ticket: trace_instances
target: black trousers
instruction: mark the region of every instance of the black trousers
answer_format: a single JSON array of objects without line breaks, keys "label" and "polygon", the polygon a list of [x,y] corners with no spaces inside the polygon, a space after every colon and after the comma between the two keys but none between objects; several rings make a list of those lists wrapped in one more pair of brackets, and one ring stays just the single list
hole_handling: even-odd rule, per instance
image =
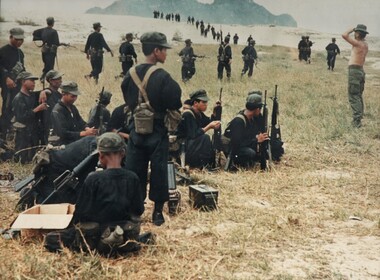
[{"label": "black trousers", "polygon": [[44,67],[42,71],[43,75],[44,78],[46,74],[46,73],[51,70],[54,69],[55,61],[56,57],[56,53],[54,52],[49,52],[51,51],[44,53],[42,53],[42,58],[44,65]]},{"label": "black trousers", "polygon": [[126,75],[126,74],[133,65],[134,64],[133,61],[125,61],[127,62],[122,62],[122,74],[125,75]]},{"label": "black trousers", "polygon": [[18,160],[23,164],[27,163],[31,161],[36,152],[36,148],[32,149],[28,149],[27,148],[33,147],[38,145],[39,144],[38,129],[26,128],[24,128],[16,131],[15,142],[15,152],[25,149],[27,150],[18,153],[16,157],[16,160]]},{"label": "black trousers", "polygon": [[336,54],[334,53],[328,53],[327,60],[327,64],[330,70],[330,68],[333,70],[335,66]]},{"label": "black trousers", "polygon": [[232,77],[231,76],[231,66],[228,62],[220,61],[218,63],[217,69],[218,75],[218,79],[222,79],[223,77],[223,72],[225,68],[227,77],[228,78]]},{"label": "black trousers", "polygon": [[11,128],[11,121],[14,115],[12,108],[12,102],[17,93],[21,90],[19,84],[16,88],[12,89],[7,88],[6,85],[3,85],[1,93],[3,102],[2,105],[0,120],[0,138],[6,141],[6,137],[8,132]]},{"label": "black trousers", "polygon": [[163,202],[168,201],[169,197],[168,188],[168,181],[167,168],[169,145],[168,137],[166,132],[157,133],[156,131],[148,135],[140,135],[136,133],[134,129],[130,132],[130,137],[128,143],[126,155],[126,169],[134,172],[138,175],[143,196],[146,198],[147,194],[148,170],[150,161],[150,176],[149,199],[155,202]]},{"label": "black trousers", "polygon": [[90,76],[97,80],[99,79],[99,75],[102,71],[103,65],[103,56],[96,55],[92,55],[94,56],[91,56],[91,62],[92,70],[90,74]]},{"label": "black trousers", "polygon": [[240,166],[247,167],[254,165],[255,162],[258,161],[257,153],[253,148],[249,147],[240,147],[235,156],[233,159],[233,163]]},{"label": "black trousers", "polygon": [[182,68],[181,67],[182,80],[187,81],[185,80],[190,80],[195,73],[196,72],[195,65],[194,63],[183,63]]},{"label": "black trousers", "polygon": [[244,66],[242,70],[242,73],[240,74],[244,75],[248,70],[248,77],[251,77],[253,73],[254,61],[255,60],[245,60],[244,62]]},{"label": "black trousers", "polygon": [[204,135],[198,137],[194,139],[187,140],[186,145],[186,163],[191,167],[200,168],[214,164],[215,154],[210,137],[206,134],[202,134]]}]

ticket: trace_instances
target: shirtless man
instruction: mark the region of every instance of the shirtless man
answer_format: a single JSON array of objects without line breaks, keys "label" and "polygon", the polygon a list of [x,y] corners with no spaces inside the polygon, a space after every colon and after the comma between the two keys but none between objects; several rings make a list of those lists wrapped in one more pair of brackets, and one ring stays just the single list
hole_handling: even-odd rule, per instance
[{"label": "shirtless man", "polygon": [[[363,101],[362,94],[364,90],[365,78],[365,73],[363,67],[368,50],[368,45],[365,39],[366,35],[368,34],[366,26],[362,24],[358,24],[356,28],[350,29],[342,34],[343,39],[352,45],[351,58],[350,56],[348,71],[348,90],[349,102],[351,106],[353,113],[353,126],[358,128],[361,127],[361,120],[363,117],[364,106]],[[354,38],[350,37],[350,34],[354,32]]]}]

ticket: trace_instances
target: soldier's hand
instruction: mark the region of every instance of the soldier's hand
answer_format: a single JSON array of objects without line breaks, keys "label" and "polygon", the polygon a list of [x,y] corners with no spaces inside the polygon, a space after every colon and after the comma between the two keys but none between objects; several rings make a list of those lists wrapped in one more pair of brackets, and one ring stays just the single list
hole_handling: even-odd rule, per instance
[{"label": "soldier's hand", "polygon": [[6,84],[7,88],[11,89],[16,88],[16,84],[11,78],[7,77],[6,80]]},{"label": "soldier's hand", "polygon": [[44,90],[40,92],[39,99],[39,103],[46,103],[47,99],[47,91],[49,90]]},{"label": "soldier's hand", "polygon": [[87,128],[89,127],[85,128],[86,135],[96,135],[98,131],[95,127]]},{"label": "soldier's hand", "polygon": [[213,121],[210,123],[211,127],[211,128],[215,129],[219,129],[221,125],[221,122],[219,121]]},{"label": "soldier's hand", "polygon": [[261,143],[267,140],[269,140],[269,138],[268,133],[261,133],[257,135],[257,139],[258,143]]},{"label": "soldier's hand", "polygon": [[42,103],[36,107],[33,111],[35,112],[39,112],[42,111],[47,110],[48,106],[46,103]]}]

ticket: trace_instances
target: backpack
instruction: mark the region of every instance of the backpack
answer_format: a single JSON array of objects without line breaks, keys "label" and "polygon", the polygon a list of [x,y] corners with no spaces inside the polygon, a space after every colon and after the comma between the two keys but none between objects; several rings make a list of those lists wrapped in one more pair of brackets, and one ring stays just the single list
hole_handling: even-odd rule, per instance
[{"label": "backpack", "polygon": [[[229,122],[225,131],[221,138],[223,149],[223,151],[228,153],[230,148],[231,137],[231,133],[230,126],[231,122]],[[240,113],[236,115],[236,117],[242,119],[244,123],[244,128],[247,125],[245,117],[241,114]]]}]

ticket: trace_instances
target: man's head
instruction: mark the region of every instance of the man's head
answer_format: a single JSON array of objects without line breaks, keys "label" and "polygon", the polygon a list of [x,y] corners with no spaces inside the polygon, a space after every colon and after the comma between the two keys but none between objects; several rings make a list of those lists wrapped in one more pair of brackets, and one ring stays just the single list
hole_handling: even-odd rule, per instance
[{"label": "man's head", "polygon": [[191,39],[186,39],[185,42],[186,46],[191,46],[192,42]]},{"label": "man's head", "polygon": [[133,40],[133,34],[131,33],[127,33],[125,38],[127,38],[125,39],[129,42],[132,42]]},{"label": "man's head", "polygon": [[66,105],[73,105],[77,98],[81,93],[79,92],[77,83],[72,81],[68,81],[63,83],[62,83],[61,87],[60,87],[62,91],[62,102]]},{"label": "man's head", "polygon": [[157,32],[148,32],[141,35],[140,40],[142,44],[142,50],[145,56],[148,56],[153,55],[158,62],[164,63],[166,59],[166,50],[171,48],[171,47],[168,43],[165,34]]},{"label": "man's head", "polygon": [[251,39],[249,41],[249,45],[250,45],[254,46],[255,44],[255,40]]},{"label": "man's head", "polygon": [[248,94],[246,101],[246,109],[254,113],[254,116],[258,116],[263,105],[262,100],[261,92],[259,91],[253,91]]},{"label": "man's head", "polygon": [[204,89],[200,89],[191,93],[189,97],[190,97],[192,107],[198,111],[203,112],[207,110],[207,107],[209,99],[207,95],[207,93]]},{"label": "man's head", "polygon": [[17,28],[13,28],[9,31],[10,33],[10,44],[14,47],[19,48],[23,44],[25,36],[24,34],[24,30],[22,28],[16,27]]},{"label": "man's head", "polygon": [[332,42],[335,43],[336,42],[336,38],[332,38]]},{"label": "man's head", "polygon": [[99,152],[99,159],[101,166],[106,167],[110,161],[111,157],[117,157],[118,164],[120,164],[122,159],[125,155],[126,148],[125,143],[123,139],[119,134],[112,132],[108,132],[103,134],[97,138],[97,148]]},{"label": "man's head", "polygon": [[16,79],[21,81],[22,89],[25,91],[33,91],[35,87],[35,81],[39,79],[38,78],[37,76],[33,76],[31,73],[24,71],[19,74]]},{"label": "man's head", "polygon": [[354,28],[355,36],[356,39],[364,39],[366,36],[368,34],[366,25],[362,24],[358,24],[356,28]]},{"label": "man's head", "polygon": [[93,29],[96,31],[100,31],[101,27],[102,27],[100,22],[97,22],[93,23]]},{"label": "man's head", "polygon": [[230,37],[228,36],[227,35],[224,39],[224,43],[227,44],[230,42]]},{"label": "man's head", "polygon": [[54,88],[58,89],[61,86],[62,82],[62,76],[64,75],[55,70],[51,70],[47,72],[45,76],[46,81]]},{"label": "man's head", "polygon": [[47,25],[49,26],[53,26],[55,22],[54,18],[52,17],[48,17],[46,20]]}]

